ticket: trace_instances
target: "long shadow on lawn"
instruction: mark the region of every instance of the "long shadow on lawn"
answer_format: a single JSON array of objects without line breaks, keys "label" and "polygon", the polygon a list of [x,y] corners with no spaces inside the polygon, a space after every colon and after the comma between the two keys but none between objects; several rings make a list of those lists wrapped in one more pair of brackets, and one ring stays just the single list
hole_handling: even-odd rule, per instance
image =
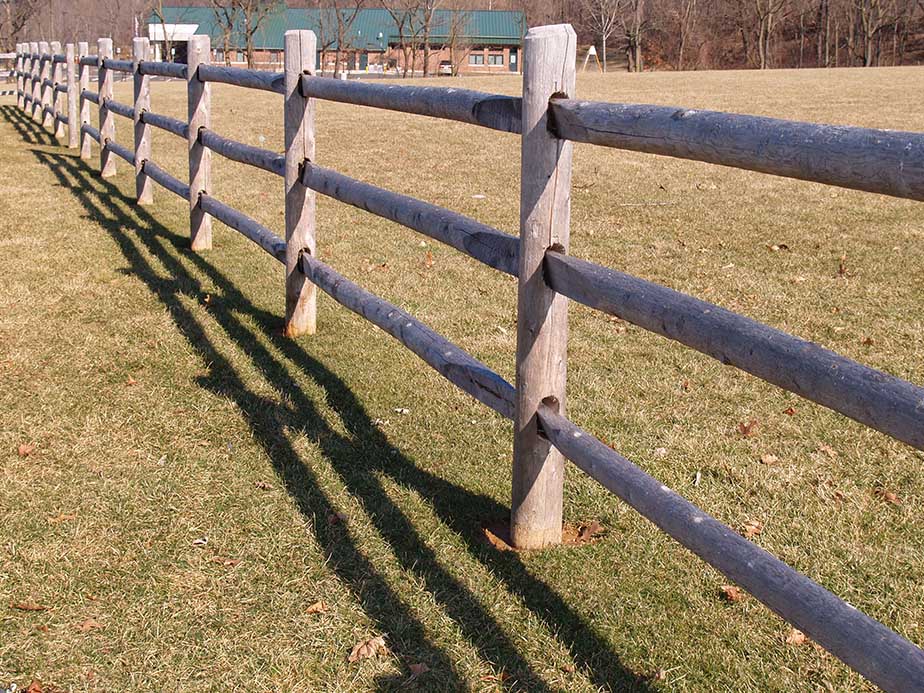
[{"label": "long shadow on lawn", "polygon": [[[35,149],[35,156],[52,170],[62,186],[72,191],[90,215],[113,237],[135,273],[169,310],[187,340],[210,366],[210,375],[201,380],[201,385],[236,402],[283,483],[306,517],[312,518],[316,536],[337,575],[351,590],[406,663],[426,660],[433,672],[418,683],[431,689],[437,677],[443,689],[462,689],[464,681],[448,655],[427,639],[423,626],[351,540],[348,526],[327,524],[335,509],[320,483],[282,432],[286,427],[302,431],[317,444],[350,493],[362,503],[378,533],[386,540],[403,569],[413,572],[487,662],[508,674],[507,687],[537,691],[551,690],[476,597],[441,565],[438,558],[401,509],[390,499],[378,476],[383,474],[423,496],[444,523],[465,539],[469,552],[495,574],[541,619],[553,626],[557,638],[567,646],[576,664],[600,687],[619,690],[649,691],[647,682],[624,667],[593,628],[544,582],[529,573],[516,554],[500,554],[482,545],[476,537],[479,519],[501,516],[506,510],[490,498],[466,490],[420,469],[387,440],[343,381],[295,342],[280,336],[281,317],[258,308],[203,256],[187,252],[188,240],[164,227],[111,183],[100,179],[86,163],[74,157]],[[223,292],[223,298],[210,306],[209,314],[269,382],[292,402],[285,406],[250,392],[237,372],[208,339],[202,325],[183,304],[182,296],[202,298],[201,281],[183,263],[189,262]],[[237,315],[246,314],[284,356],[323,388],[328,405],[337,413],[350,435],[345,437],[329,427],[321,413],[293,381],[285,363],[269,352]],[[170,279],[159,276],[124,230],[136,227],[138,241],[169,271]],[[25,130],[36,127],[12,107],[2,109],[6,119]],[[381,690],[402,686],[408,676],[378,681]]]}]

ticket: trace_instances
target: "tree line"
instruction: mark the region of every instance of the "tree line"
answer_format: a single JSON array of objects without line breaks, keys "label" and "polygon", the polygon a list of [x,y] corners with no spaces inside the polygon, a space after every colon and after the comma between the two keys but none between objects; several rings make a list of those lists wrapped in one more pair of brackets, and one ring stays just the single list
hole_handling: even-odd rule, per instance
[{"label": "tree line", "polygon": [[[456,25],[439,31],[445,43],[447,32],[461,43],[467,11],[478,9],[512,9],[524,12],[527,26],[564,22],[574,24],[583,46],[595,45],[603,68],[639,71],[650,69],[691,69],[874,66],[916,64],[924,60],[924,0],[292,0],[287,6],[321,8],[320,46],[349,52],[351,27],[359,9],[376,7],[387,10],[395,23],[397,47],[405,54],[405,64],[416,64],[419,51],[426,71],[437,9],[460,9]],[[25,38],[69,41],[97,36],[112,36],[117,46],[128,46],[133,35],[145,35],[149,16],[161,16],[170,5],[210,7],[223,34],[222,45],[227,49],[241,38],[231,35],[233,26],[244,26],[242,48],[252,63],[255,43],[267,18],[287,4],[279,0],[1,0],[0,5],[0,41],[5,51]]]}]

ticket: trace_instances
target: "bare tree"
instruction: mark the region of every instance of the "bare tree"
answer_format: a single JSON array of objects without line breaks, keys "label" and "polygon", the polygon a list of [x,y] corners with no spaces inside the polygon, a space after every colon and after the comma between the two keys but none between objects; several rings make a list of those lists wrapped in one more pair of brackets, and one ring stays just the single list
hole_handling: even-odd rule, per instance
[{"label": "bare tree", "polygon": [[630,72],[642,72],[644,67],[642,51],[643,36],[647,28],[645,9],[645,0],[628,0],[626,10],[621,16],[620,22],[622,26],[626,44],[627,68]]},{"label": "bare tree", "polygon": [[268,19],[277,12],[284,11],[286,6],[284,0],[233,0],[240,13],[242,23],[241,30],[244,34],[246,59],[248,68],[253,68],[255,64],[255,41]]},{"label": "bare tree", "polygon": [[3,12],[0,16],[0,38],[4,51],[10,51],[14,48],[18,38],[23,30],[39,9],[45,4],[43,0],[8,0],[3,2],[4,8]]},{"label": "bare tree", "polygon": [[420,12],[420,0],[380,0],[381,5],[388,13],[395,24],[398,40],[398,46],[402,53],[403,61],[402,70],[404,79],[408,76],[409,67],[412,74],[416,63],[417,45],[417,38],[419,31],[417,19]]},{"label": "bare tree", "polygon": [[619,26],[620,20],[620,15],[626,0],[582,0],[582,7],[585,13],[585,19],[586,27],[601,41],[603,73],[607,71],[607,42]]}]

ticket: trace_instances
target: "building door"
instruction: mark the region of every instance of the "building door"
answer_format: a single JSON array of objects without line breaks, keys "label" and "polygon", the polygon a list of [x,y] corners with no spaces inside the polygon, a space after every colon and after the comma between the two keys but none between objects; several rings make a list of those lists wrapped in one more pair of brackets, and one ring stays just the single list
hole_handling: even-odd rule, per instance
[{"label": "building door", "polygon": [[511,48],[509,54],[509,70],[512,72],[519,72],[518,57],[518,48]]},{"label": "building door", "polygon": [[359,67],[360,70],[363,71],[367,70],[368,66],[368,53],[364,52],[360,54]]}]

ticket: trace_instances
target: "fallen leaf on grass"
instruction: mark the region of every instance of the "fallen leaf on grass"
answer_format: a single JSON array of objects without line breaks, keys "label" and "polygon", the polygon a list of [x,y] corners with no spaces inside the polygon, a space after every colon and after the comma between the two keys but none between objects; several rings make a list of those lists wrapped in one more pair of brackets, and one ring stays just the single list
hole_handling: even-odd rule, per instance
[{"label": "fallen leaf on grass", "polygon": [[787,251],[789,250],[789,246],[786,244],[772,244],[767,246],[768,249],[773,252],[777,252],[782,250]]},{"label": "fallen leaf on grass", "polygon": [[743,600],[745,596],[744,592],[736,586],[732,585],[721,585],[720,590],[722,595],[728,602],[737,602]]},{"label": "fallen leaf on grass", "polygon": [[513,547],[498,534],[501,530],[499,523],[498,526],[482,527],[483,534],[488,543],[496,549],[500,551],[512,551]]},{"label": "fallen leaf on grass", "polygon": [[24,443],[19,445],[18,450],[18,455],[23,458],[27,457],[35,450],[36,446],[35,444]]},{"label": "fallen leaf on grass", "polygon": [[897,506],[901,505],[901,501],[895,492],[889,491],[883,488],[877,488],[875,491],[875,495],[882,500]]},{"label": "fallen leaf on grass", "polygon": [[777,456],[768,453],[761,456],[759,461],[763,464],[770,466],[777,464],[780,460]]},{"label": "fallen leaf on grass", "polygon": [[429,672],[429,667],[424,663],[415,663],[417,664],[412,664],[408,667],[412,675],[416,677]]},{"label": "fallen leaf on grass", "polygon": [[743,525],[742,530],[743,535],[747,538],[750,539],[762,533],[764,526],[764,522],[757,520],[750,520]]},{"label": "fallen leaf on grass", "polygon": [[74,513],[68,514],[60,513],[56,516],[49,516],[47,520],[49,524],[57,524],[68,521],[76,519],[77,515]]},{"label": "fallen leaf on grass", "polygon": [[138,381],[132,377],[130,376],[129,376],[126,381],[127,386],[132,386],[136,385]]},{"label": "fallen leaf on grass", "polygon": [[756,435],[758,426],[758,421],[755,419],[751,419],[746,423],[739,423],[737,427],[738,432],[744,437],[747,438]]},{"label": "fallen leaf on grass", "polygon": [[862,344],[865,346],[872,346],[874,343],[874,339],[871,337],[867,337],[862,340]]},{"label": "fallen leaf on grass", "polygon": [[260,480],[254,483],[254,485],[257,489],[266,491],[271,489],[273,487],[268,482]]},{"label": "fallen leaf on grass", "polygon": [[208,537],[201,537],[196,539],[192,542],[192,546],[201,547],[205,547],[208,543]]},{"label": "fallen leaf on grass", "polygon": [[10,608],[23,611],[44,611],[49,608],[45,606],[28,600],[23,602],[10,603]]},{"label": "fallen leaf on grass", "polygon": [[795,415],[796,411],[793,407],[789,407],[782,412],[785,414],[791,417]]},{"label": "fallen leaf on grass", "polygon": [[824,443],[819,443],[816,451],[823,453],[832,459],[837,457],[838,455],[837,451],[830,446]]},{"label": "fallen leaf on grass", "polygon": [[327,608],[323,601],[317,601],[307,607],[306,612],[308,614],[313,614],[322,613],[326,612]]},{"label": "fallen leaf on grass", "polygon": [[434,262],[432,252],[428,250],[426,254],[425,261],[425,265],[428,269],[433,267]]},{"label": "fallen leaf on grass", "polygon": [[595,520],[587,524],[582,524],[579,529],[577,538],[578,542],[590,542],[596,537],[604,532],[605,528],[598,522]]},{"label": "fallen leaf on grass", "polygon": [[371,658],[380,654],[387,655],[389,651],[382,636],[378,636],[358,642],[353,648],[347,659],[351,664],[362,659]]},{"label": "fallen leaf on grass", "polygon": [[103,624],[92,618],[89,618],[77,625],[78,630],[82,632],[88,632],[95,629],[100,629],[105,628]]},{"label": "fallen leaf on grass", "polygon": [[233,567],[241,563],[241,559],[237,559],[226,557],[218,556],[214,556],[210,558],[211,562],[217,563],[226,567]]},{"label": "fallen leaf on grass", "polygon": [[804,644],[807,640],[807,639],[804,633],[796,628],[792,628],[785,640],[786,644],[798,646]]},{"label": "fallen leaf on grass", "polygon": [[24,693],[43,693],[43,689],[40,681],[36,680],[32,680],[28,687],[24,689]]}]

